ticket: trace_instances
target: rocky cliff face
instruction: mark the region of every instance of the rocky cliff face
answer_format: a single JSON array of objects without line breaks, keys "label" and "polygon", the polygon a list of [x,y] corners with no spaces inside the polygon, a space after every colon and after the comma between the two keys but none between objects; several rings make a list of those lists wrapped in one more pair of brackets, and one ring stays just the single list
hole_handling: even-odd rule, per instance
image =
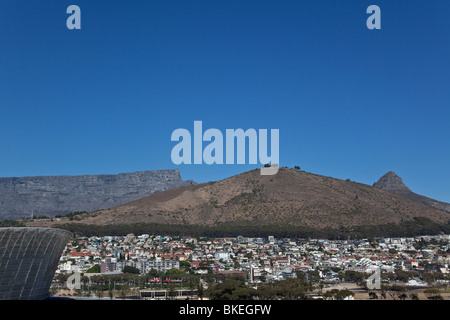
[{"label": "rocky cliff face", "polygon": [[109,208],[142,198],[154,193],[186,185],[192,184],[192,181],[182,181],[178,168],[174,170],[166,170],[144,171],[111,175],[50,176],[36,177],[0,178],[0,220],[7,219],[17,219],[27,217],[43,215],[53,217],[58,214],[64,214],[76,211],[92,211]]},{"label": "rocky cliff face", "polygon": [[450,213],[450,204],[436,200],[417,194],[413,192],[406,186],[401,178],[397,175],[394,172],[390,171],[380,178],[373,186],[402,196],[414,201],[416,201],[443,211]]}]

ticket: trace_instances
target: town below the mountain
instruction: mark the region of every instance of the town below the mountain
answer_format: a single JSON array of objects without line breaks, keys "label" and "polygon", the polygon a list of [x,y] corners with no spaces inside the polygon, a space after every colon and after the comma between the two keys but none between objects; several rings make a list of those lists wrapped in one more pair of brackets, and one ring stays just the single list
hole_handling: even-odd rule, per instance
[{"label": "town below the mountain", "polygon": [[[82,237],[73,238],[67,245],[62,255],[50,290],[54,297],[69,297],[73,299],[298,299],[344,299],[359,300],[376,299],[399,300],[446,300],[450,298],[450,235],[421,236],[406,238],[382,238],[351,240],[302,239],[265,237],[242,237],[211,238],[129,234],[125,236]],[[372,276],[375,266],[380,270],[380,288],[372,288],[367,279]],[[68,278],[76,273],[80,275],[81,283],[79,288],[69,289]]]}]

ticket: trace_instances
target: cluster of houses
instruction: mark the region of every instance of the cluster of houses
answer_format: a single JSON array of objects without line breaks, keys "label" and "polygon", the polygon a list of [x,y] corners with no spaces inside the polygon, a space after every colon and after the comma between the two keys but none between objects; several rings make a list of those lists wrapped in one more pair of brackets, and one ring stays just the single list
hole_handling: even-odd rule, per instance
[{"label": "cluster of houses", "polygon": [[250,282],[261,282],[281,280],[296,277],[297,271],[319,271],[320,278],[330,282],[339,281],[337,272],[349,270],[369,273],[375,265],[383,272],[393,272],[397,270],[435,271],[445,273],[449,272],[450,255],[449,251],[450,235],[425,236],[409,238],[386,238],[350,240],[298,239],[268,237],[264,238],[251,238],[242,236],[210,239],[204,238],[162,236],[145,234],[141,235],[129,234],[125,236],[85,237],[74,239],[67,245],[60,260],[57,273],[87,272],[97,266],[97,272],[104,274],[115,274],[123,272],[126,266],[134,267],[143,275],[151,271],[164,272],[181,269],[200,274],[205,273],[236,273],[245,275]]}]

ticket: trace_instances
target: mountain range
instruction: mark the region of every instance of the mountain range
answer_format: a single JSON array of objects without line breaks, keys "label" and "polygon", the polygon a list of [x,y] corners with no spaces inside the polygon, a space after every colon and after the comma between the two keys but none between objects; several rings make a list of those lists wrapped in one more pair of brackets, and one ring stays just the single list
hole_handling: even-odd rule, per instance
[{"label": "mountain range", "polygon": [[[348,181],[287,168],[280,168],[277,174],[272,176],[261,175],[258,169],[247,172],[219,181],[185,186],[161,192],[121,205],[104,210],[100,210],[80,216],[78,221],[72,221],[72,225],[83,226],[157,225],[184,226],[186,230],[199,227],[216,229],[233,227],[237,232],[241,230],[267,230],[272,233],[278,230],[331,231],[349,232],[349,230],[370,230],[370,232],[398,232],[391,227],[396,225],[405,232],[411,231],[426,232],[424,225],[431,226],[434,231],[447,230],[450,217],[448,213],[426,203],[409,198],[399,193],[406,190],[391,173],[381,179],[374,186]],[[60,225],[68,222],[60,221],[53,224]]]}]

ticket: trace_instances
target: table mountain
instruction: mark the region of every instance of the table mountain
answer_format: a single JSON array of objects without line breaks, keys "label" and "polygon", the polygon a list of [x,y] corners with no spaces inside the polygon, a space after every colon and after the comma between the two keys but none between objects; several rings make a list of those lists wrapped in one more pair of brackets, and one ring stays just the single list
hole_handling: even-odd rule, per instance
[{"label": "table mountain", "polygon": [[417,194],[413,192],[406,186],[401,178],[394,172],[390,171],[384,175],[375,183],[374,182],[374,187],[389,191],[396,194],[400,195],[404,197],[438,209],[446,212],[450,214],[450,204],[436,200]]},{"label": "table mountain", "polygon": [[174,170],[166,170],[144,171],[116,174],[67,176],[14,177],[8,178],[0,178],[0,219],[17,219],[27,217],[45,215],[49,217],[76,211],[91,211],[108,208],[139,199],[154,193],[185,185],[192,184],[192,181],[182,181],[178,168]]}]

